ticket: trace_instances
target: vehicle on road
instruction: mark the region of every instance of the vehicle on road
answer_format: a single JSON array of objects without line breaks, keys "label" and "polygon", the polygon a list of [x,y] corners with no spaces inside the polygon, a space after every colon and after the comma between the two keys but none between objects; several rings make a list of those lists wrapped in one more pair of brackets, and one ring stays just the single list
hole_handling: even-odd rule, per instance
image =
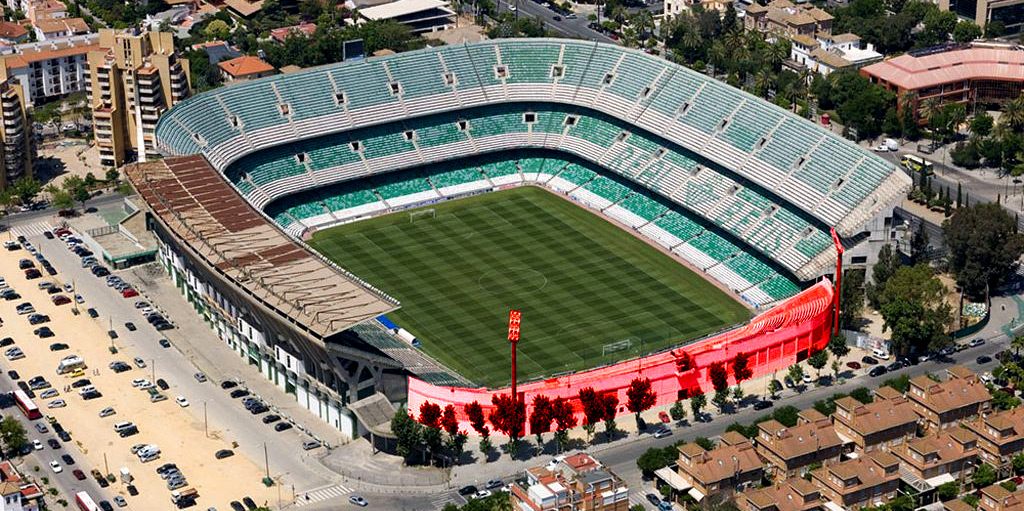
[{"label": "vehicle on road", "polygon": [[225,390],[233,388],[237,386],[237,383],[233,381],[229,380],[224,380],[226,381],[221,382],[220,387]]},{"label": "vehicle on road", "polygon": [[368,506],[368,502],[362,497],[357,495],[353,495],[349,497],[349,502],[355,505],[360,507],[364,507]]},{"label": "vehicle on road", "polygon": [[62,408],[66,407],[67,403],[64,399],[57,399],[50,401],[46,406],[51,409],[58,408]]},{"label": "vehicle on road", "polygon": [[269,414],[271,415],[264,416],[261,421],[265,424],[268,424],[279,421],[282,418],[278,415],[274,414]]},{"label": "vehicle on road", "polygon": [[194,374],[194,378],[195,378],[197,382],[202,383],[206,382],[207,378],[204,373],[198,372]]},{"label": "vehicle on road", "polygon": [[72,473],[76,480],[81,481],[86,479],[86,475],[83,471],[79,469],[75,469]]},{"label": "vehicle on road", "polygon": [[63,467],[60,464],[60,463],[55,460],[51,460],[49,463],[50,468],[51,468],[54,473],[60,473],[63,471]]},{"label": "vehicle on road", "polygon": [[[99,507],[94,502],[90,495],[86,492],[82,491],[77,493],[75,496],[75,503],[80,511],[98,511]],[[97,475],[98,471],[96,471]]]},{"label": "vehicle on road", "polygon": [[467,485],[462,487],[458,490],[458,494],[462,496],[467,496],[475,494],[479,489],[475,486],[471,485]]},{"label": "vehicle on road", "polygon": [[215,459],[224,459],[230,457],[234,455],[233,451],[229,449],[220,449],[215,454]]},{"label": "vehicle on road", "polygon": [[133,322],[127,322],[126,321],[125,326],[128,331],[135,331],[138,329],[137,328]]},{"label": "vehicle on road", "polygon": [[885,374],[888,372],[885,366],[875,366],[868,374],[872,377],[877,377]]},{"label": "vehicle on road", "polygon": [[175,398],[175,402],[181,407],[183,408],[188,407],[190,403],[189,402],[184,396],[178,396]]},{"label": "vehicle on road", "polygon": [[140,357],[134,357],[132,362],[136,365],[135,366],[141,369],[147,367],[146,362]]},{"label": "vehicle on road", "polygon": [[878,364],[878,360],[870,356],[863,356],[861,360],[862,363],[868,365],[874,365]]},{"label": "vehicle on road", "polygon": [[855,361],[849,361],[851,362],[847,362],[846,366],[851,369],[856,370],[858,370],[862,368],[861,364]]},{"label": "vehicle on road", "polygon": [[981,355],[983,356],[978,356],[976,359],[976,363],[980,365],[991,363],[993,361],[992,357],[985,355]]},{"label": "vehicle on road", "polygon": [[116,410],[112,407],[106,407],[99,412],[99,417],[102,418],[114,415],[116,414]]},{"label": "vehicle on road", "polygon": [[763,410],[772,407],[774,403],[770,400],[759,400],[752,406],[756,410]]},{"label": "vehicle on road", "polygon": [[969,343],[969,347],[977,347],[982,345],[985,344],[985,339],[980,337],[972,339]]},{"label": "vehicle on road", "polygon": [[286,422],[279,422],[274,426],[274,430],[278,432],[282,432],[290,429],[293,427],[290,423]]},{"label": "vehicle on road", "polygon": [[164,338],[161,338],[158,342],[161,347],[166,348],[170,348],[171,346],[170,341]]}]

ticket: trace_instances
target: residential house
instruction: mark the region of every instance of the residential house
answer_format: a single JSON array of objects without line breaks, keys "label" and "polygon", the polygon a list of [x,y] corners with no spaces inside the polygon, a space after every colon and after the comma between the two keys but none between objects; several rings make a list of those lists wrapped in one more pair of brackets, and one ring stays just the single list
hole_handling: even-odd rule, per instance
[{"label": "residential house", "polygon": [[933,489],[942,484],[968,478],[978,463],[978,436],[966,429],[960,428],[950,428],[945,430],[937,430],[924,437],[906,443],[889,450],[902,461],[902,476],[912,484],[922,480]]},{"label": "residential house", "polygon": [[1012,459],[1016,456],[1024,453],[1024,407],[1019,407],[1009,410],[993,412],[962,424],[977,436],[981,460],[1005,473],[1009,470]]},{"label": "residential house", "polygon": [[250,80],[272,75],[276,72],[275,68],[268,63],[255,56],[244,55],[233,59],[222,61],[217,64],[221,71],[221,74],[225,82],[230,82]]},{"label": "residential house", "polygon": [[754,3],[747,7],[743,22],[746,30],[757,31],[772,37],[781,37],[789,39],[799,35],[803,35],[813,37],[817,34],[831,34],[833,17],[822,9],[810,3],[806,3],[798,5],[788,0],[773,0],[765,6]]},{"label": "residential house", "polygon": [[832,416],[834,428],[841,439],[854,445],[854,451],[858,453],[870,452],[877,449],[886,451],[915,437],[919,416],[914,412],[913,405],[903,396],[898,394],[890,399],[877,398],[872,403],[864,404],[850,397],[845,397],[835,401],[836,411]]},{"label": "residential house", "polygon": [[4,45],[13,45],[23,43],[28,40],[28,32],[21,24],[8,21],[0,21],[0,42]]},{"label": "residential house", "polygon": [[315,33],[317,26],[315,23],[303,22],[298,25],[277,28],[270,31],[270,38],[279,43],[283,43],[290,36],[301,36],[310,37]]},{"label": "residential house", "polygon": [[10,461],[1,461],[0,466],[0,493],[2,497],[0,511],[38,511],[43,501],[44,493],[37,484],[26,481]]},{"label": "residential house", "polygon": [[796,70],[807,69],[812,72],[826,76],[835,71],[843,69],[857,69],[883,59],[883,55],[875,50],[873,46],[869,43],[866,48],[861,48],[861,40],[859,36],[849,33],[835,35],[820,33],[815,36],[801,34],[791,38],[791,49],[790,60],[800,67]]},{"label": "residential house", "polygon": [[544,511],[548,510],[567,511],[625,511],[629,508],[628,487],[624,482],[588,454],[581,453],[557,459],[545,466],[532,467],[526,471],[525,482],[512,484],[511,496],[516,509],[523,511]]},{"label": "residential house", "polygon": [[990,409],[991,403],[991,395],[985,386],[974,373],[962,366],[954,366],[947,369],[947,379],[943,382],[934,381],[929,376],[923,375],[911,379],[907,396],[913,404],[916,413],[924,419],[924,425],[929,428],[942,429],[959,426],[960,420],[969,420]]},{"label": "residential house", "polygon": [[809,481],[796,477],[762,488],[753,488],[745,490],[736,500],[737,505],[741,511],[819,511],[823,509],[823,502],[820,489]]},{"label": "residential house", "polygon": [[994,484],[981,490],[977,508],[967,503],[960,499],[949,501],[944,503],[944,511],[1024,511],[1024,487],[1020,488],[1013,492],[1010,491],[998,484]]},{"label": "residential house", "polygon": [[34,30],[37,40],[41,41],[57,39],[90,33],[90,28],[83,18],[68,18],[47,19],[42,19],[34,24]]},{"label": "residential house", "polygon": [[690,495],[699,501],[707,496],[718,495],[729,496],[759,482],[764,474],[764,466],[750,441],[737,432],[727,432],[721,436],[718,446],[710,451],[694,443],[683,444],[679,448],[680,455],[677,466],[677,472],[681,479],[691,487],[688,491]]},{"label": "residential house", "polygon": [[813,465],[838,462],[843,449],[843,441],[837,434],[830,419],[815,410],[811,409],[801,412],[799,422],[795,427],[789,428],[773,419],[758,424],[757,452],[770,465],[769,472],[777,478],[786,478],[800,475]]},{"label": "residential house", "polygon": [[30,105],[36,105],[63,97],[69,94],[85,90],[88,79],[87,53],[100,48],[98,34],[89,34],[48,41],[16,45],[11,53],[0,56],[0,80],[15,79],[23,89],[26,103]]},{"label": "residential house", "polygon": [[891,454],[877,450],[859,457],[838,463],[825,466],[812,471],[812,481],[821,489],[823,498],[838,506],[848,510],[853,510],[868,506],[876,506],[887,502],[896,496],[900,484],[899,459]]}]

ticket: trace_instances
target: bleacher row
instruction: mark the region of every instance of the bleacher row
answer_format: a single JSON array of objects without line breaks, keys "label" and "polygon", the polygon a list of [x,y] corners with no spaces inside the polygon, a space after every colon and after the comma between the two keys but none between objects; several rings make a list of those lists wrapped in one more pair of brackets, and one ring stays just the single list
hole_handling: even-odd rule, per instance
[{"label": "bleacher row", "polygon": [[[771,259],[776,260],[804,279],[812,278],[818,271],[831,266],[832,239],[820,229],[759,192],[715,170],[710,163],[682,150],[669,150],[656,139],[639,132],[624,134],[626,125],[595,112],[561,110],[546,113],[558,122],[538,118],[531,125],[524,121],[524,104],[481,108],[415,119],[400,126],[382,126],[311,139],[255,153],[233,164],[225,173],[260,208],[270,199],[327,184],[373,175],[371,168],[409,168],[431,162],[431,158],[420,158],[428,150],[437,151],[436,159],[472,156],[477,146],[496,147],[494,141],[515,142],[505,149],[530,146],[556,148],[578,155],[683,206],[750,244]],[[597,208],[603,208],[625,197],[628,191],[611,179],[594,179],[582,191]],[[566,181],[561,178],[551,186],[564,192],[590,181],[593,171],[586,170],[589,174]],[[539,125],[543,128],[553,124],[560,127],[556,133],[533,133]],[[452,194],[472,191],[473,187],[466,185],[447,191]],[[531,138],[517,142],[508,137],[512,132]],[[377,160],[388,158],[389,165],[377,164]],[[410,196],[407,200],[415,203],[421,196]]]},{"label": "bleacher row", "polygon": [[713,231],[705,228],[678,210],[671,209],[642,188],[628,185],[604,176],[585,166],[556,158],[530,157],[516,161],[502,160],[480,165],[456,162],[433,165],[425,169],[391,173],[369,179],[358,180],[290,196],[270,204],[266,212],[285,229],[327,226],[375,213],[385,212],[395,207],[455,196],[471,191],[490,190],[502,184],[531,183],[550,187],[598,210],[641,233],[687,260],[739,294],[755,306],[762,307],[796,294],[799,290],[796,284],[766,264]]},{"label": "bleacher row", "polygon": [[[244,155],[299,138],[311,137],[462,108],[520,100],[555,102],[598,110],[665,137],[690,150],[695,151],[817,217],[846,235],[854,234],[881,208],[904,193],[910,181],[890,164],[844,140],[759,99],[690,70],[638,51],[589,42],[552,39],[515,39],[446,46],[318,68],[216,89],[189,99],[161,118],[157,128],[158,143],[164,151],[174,154],[202,153],[220,170]],[[610,134],[583,122],[577,130],[597,145]],[[371,151],[388,151],[411,142],[392,135],[384,137]],[[540,112],[537,131],[558,131],[558,122]],[[478,129],[479,133],[502,133],[507,125],[483,120]],[[458,141],[461,135],[450,130],[430,137]]]}]

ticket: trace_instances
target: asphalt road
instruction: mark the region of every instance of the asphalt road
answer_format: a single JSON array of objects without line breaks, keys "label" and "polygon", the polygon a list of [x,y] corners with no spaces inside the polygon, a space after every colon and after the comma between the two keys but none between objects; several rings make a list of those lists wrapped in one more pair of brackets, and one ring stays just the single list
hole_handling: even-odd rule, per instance
[{"label": "asphalt road", "polygon": [[[912,378],[919,375],[930,373],[940,375],[947,368],[955,364],[959,364],[979,373],[992,370],[998,363],[992,362],[982,365],[977,364],[975,359],[981,355],[992,355],[1008,346],[1009,339],[1002,334],[983,345],[954,354],[953,359],[946,361],[929,361],[878,377],[870,377],[866,373],[870,367],[857,371],[857,375],[846,380],[840,385],[811,388],[801,393],[788,389],[782,392],[775,406],[792,406],[798,409],[810,408],[814,402],[828,397],[836,393],[847,393],[859,387],[877,388],[884,380],[905,374]],[[757,411],[748,406],[735,413],[715,416],[710,422],[691,423],[687,426],[674,428],[674,435],[657,440],[652,437],[603,450],[597,457],[620,476],[632,482],[639,480],[640,474],[635,461],[647,448],[669,446],[682,439],[691,440],[699,436],[710,438],[721,435],[732,422],[748,424],[757,418],[771,412],[771,410]],[[829,370],[821,374],[830,374]]]},{"label": "asphalt road", "polygon": [[[520,16],[528,16],[542,21],[546,27],[562,36],[573,38],[616,44],[616,41],[599,32],[592,30],[587,26],[589,22],[584,15],[573,19],[568,18],[555,12],[542,3],[538,3],[532,0],[498,0],[498,9],[499,13],[510,11],[513,6],[518,10]],[[557,14],[561,20],[554,19]]]},{"label": "asphalt road", "polygon": [[[29,223],[50,219],[56,214],[56,209],[52,208],[39,210],[13,213],[3,218],[2,223],[5,226]],[[86,207],[101,207],[117,203],[123,200],[123,196],[117,193],[106,192],[101,195],[86,202]]]}]

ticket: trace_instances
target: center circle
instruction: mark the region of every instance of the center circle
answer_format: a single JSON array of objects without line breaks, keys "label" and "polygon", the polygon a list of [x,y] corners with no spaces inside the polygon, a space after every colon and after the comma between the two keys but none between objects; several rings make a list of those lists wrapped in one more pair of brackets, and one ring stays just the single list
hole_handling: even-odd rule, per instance
[{"label": "center circle", "polygon": [[547,285],[549,279],[541,272],[532,268],[520,267],[509,267],[509,268],[489,270],[479,277],[478,284],[481,290],[495,295],[510,296],[526,292],[533,292],[541,290]]}]

